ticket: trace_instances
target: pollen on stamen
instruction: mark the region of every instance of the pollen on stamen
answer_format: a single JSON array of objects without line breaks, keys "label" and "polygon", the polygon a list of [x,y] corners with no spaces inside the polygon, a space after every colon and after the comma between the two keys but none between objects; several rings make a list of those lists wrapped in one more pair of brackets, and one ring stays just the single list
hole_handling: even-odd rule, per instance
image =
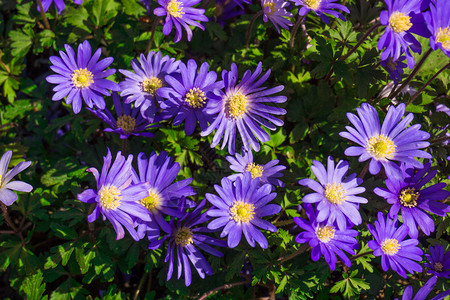
[{"label": "pollen on stamen", "polygon": [[435,262],[433,266],[434,271],[438,272],[442,272],[443,271],[443,267],[442,263],[438,262]]},{"label": "pollen on stamen", "polygon": [[100,204],[103,209],[113,209],[117,208],[120,204],[121,202],[122,196],[120,196],[120,190],[118,189],[114,186],[104,186],[100,189],[99,193],[100,199]]},{"label": "pollen on stamen", "polygon": [[155,77],[150,77],[152,78],[147,78],[141,83],[141,87],[142,91],[154,96],[159,88],[161,88],[163,84],[161,80],[159,78]]},{"label": "pollen on stamen", "polygon": [[154,189],[150,189],[148,192],[148,196],[140,200],[139,199],[139,203],[145,207],[148,211],[151,211],[158,207],[161,202],[161,197],[159,193]]},{"label": "pollen on stamen", "polygon": [[180,18],[184,14],[182,2],[177,1],[175,0],[171,0],[167,5],[166,9],[168,13],[172,16],[176,18]]},{"label": "pollen on stamen", "polygon": [[116,123],[117,127],[118,127],[124,130],[124,132],[129,133],[133,131],[135,129],[136,119],[128,115],[123,115],[118,118]]},{"label": "pollen on stamen", "polygon": [[324,195],[325,197],[330,203],[335,204],[341,204],[346,201],[346,197],[345,194],[346,192],[342,184],[338,183],[339,184],[333,183],[328,183],[325,188]]},{"label": "pollen on stamen", "polygon": [[401,204],[406,207],[413,207],[417,206],[417,201],[419,197],[419,193],[414,190],[416,189],[412,188],[408,188],[401,191],[399,199]]},{"label": "pollen on stamen", "polygon": [[93,79],[93,73],[86,69],[88,68],[84,68],[82,69],[78,69],[73,72],[72,77],[72,83],[78,88],[83,88],[88,87],[94,82]]},{"label": "pollen on stamen", "polygon": [[368,142],[366,147],[366,151],[373,157],[377,160],[382,160],[391,159],[394,157],[396,146],[392,140],[385,136],[386,135],[380,134],[382,135],[376,135],[370,138]]},{"label": "pollen on stamen", "polygon": [[242,201],[236,201],[232,207],[230,209],[230,216],[234,221],[238,223],[240,222],[247,223],[253,219],[255,214],[254,209],[254,205],[252,204],[246,203]]},{"label": "pollen on stamen", "polygon": [[401,247],[397,240],[395,239],[385,239],[381,244],[381,248],[384,253],[388,255],[396,255]]},{"label": "pollen on stamen", "polygon": [[264,4],[264,8],[268,7],[270,11],[271,12],[269,12],[265,14],[270,15],[274,13],[275,11],[276,13],[275,3],[273,2],[268,2]]},{"label": "pollen on stamen", "polygon": [[321,0],[303,0],[303,3],[309,8],[313,10],[314,10],[318,9],[321,3]]},{"label": "pollen on stamen", "polygon": [[252,177],[252,179],[258,178],[262,176],[263,172],[264,171],[263,166],[253,163],[249,163],[251,164],[248,164],[245,170],[250,172]]},{"label": "pollen on stamen", "polygon": [[410,21],[411,17],[407,16],[403,13],[397,11],[397,12],[392,13],[389,20],[389,24],[392,29],[395,33],[399,33],[404,32],[408,30],[412,27],[412,23]]},{"label": "pollen on stamen", "polygon": [[328,243],[330,240],[334,238],[335,234],[335,230],[332,226],[326,225],[327,226],[319,227],[316,229],[316,233],[317,237],[321,242],[325,243]]},{"label": "pollen on stamen", "polygon": [[206,102],[206,98],[205,94],[201,89],[197,88],[193,88],[189,90],[189,91],[185,96],[185,102],[192,108],[202,108]]},{"label": "pollen on stamen", "polygon": [[436,43],[441,43],[443,48],[448,51],[450,51],[450,27],[445,27],[447,28],[439,28],[439,29],[436,35]]},{"label": "pollen on stamen", "polygon": [[248,101],[247,97],[240,92],[236,92],[230,96],[226,99],[225,109],[225,113],[228,117],[233,119],[241,117],[247,112]]},{"label": "pollen on stamen", "polygon": [[175,243],[184,247],[192,243],[193,241],[193,234],[191,230],[187,227],[181,227],[175,234]]}]

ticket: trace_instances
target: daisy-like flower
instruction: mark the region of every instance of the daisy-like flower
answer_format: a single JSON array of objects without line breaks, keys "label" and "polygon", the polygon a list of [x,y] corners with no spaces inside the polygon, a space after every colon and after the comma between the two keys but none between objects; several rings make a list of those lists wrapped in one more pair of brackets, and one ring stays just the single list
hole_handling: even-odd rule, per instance
[{"label": "daisy-like flower", "polygon": [[308,243],[313,248],[311,254],[313,261],[318,261],[321,256],[323,255],[331,270],[335,270],[336,261],[337,261],[336,255],[349,267],[351,266],[351,262],[344,252],[344,251],[352,255],[356,254],[354,250],[358,248],[358,241],[354,238],[358,235],[358,231],[349,229],[340,230],[336,227],[326,222],[320,222],[317,220],[317,216],[311,204],[306,204],[304,208],[309,221],[298,217],[294,217],[295,223],[303,229],[306,230],[297,235],[296,240],[297,243]]},{"label": "daisy-like flower", "polygon": [[322,21],[328,24],[330,21],[329,17],[326,14],[333,16],[340,19],[344,21],[346,20],[342,13],[338,11],[343,11],[347,13],[351,13],[350,12],[347,7],[343,5],[335,3],[338,0],[292,0],[296,6],[302,6],[299,10],[299,16],[305,16],[308,12],[312,10],[320,17]]},{"label": "daisy-like flower", "polygon": [[406,56],[401,56],[397,61],[393,61],[391,57],[390,56],[387,60],[381,61],[381,65],[387,70],[390,76],[390,79],[394,81],[395,84],[399,83],[404,72],[404,68],[408,66],[403,62],[406,58]]},{"label": "daisy-like flower", "polygon": [[[177,217],[181,217],[183,212],[178,211],[179,201],[182,196],[188,196],[195,195],[194,189],[188,185],[192,182],[192,178],[185,179],[180,181],[174,182],[180,170],[180,164],[172,162],[172,158],[168,156],[166,152],[161,152],[159,156],[153,151],[148,159],[147,159],[144,153],[139,153],[137,160],[138,168],[138,175],[133,170],[133,181],[135,184],[147,182],[147,191],[142,197],[138,199],[138,204],[145,210],[146,218],[135,219],[138,226],[138,234],[141,239],[147,233],[150,238],[154,237],[157,232],[159,236],[159,227],[167,233],[171,233],[171,227],[164,218],[164,215]],[[192,201],[187,201],[187,207],[196,206]]]},{"label": "daisy-like flower", "polygon": [[[47,11],[52,3],[54,2],[57,9],[57,13],[60,14],[65,9],[65,5],[64,0],[41,0],[41,2],[44,12],[48,12]],[[79,5],[84,1],[82,0],[73,0],[74,3],[78,5]],[[40,7],[38,4],[37,9],[40,13]]]},{"label": "daisy-like flower", "polygon": [[[406,287],[404,291],[402,296],[402,300],[425,300],[433,289],[435,285],[437,280],[437,276],[433,276],[426,282],[424,286],[419,289],[414,297],[413,296],[413,290],[412,286],[410,286]],[[450,290],[441,293],[430,299],[431,300],[441,300],[450,295]],[[398,300],[398,298],[393,299]]]},{"label": "daisy-like flower", "polygon": [[427,236],[434,231],[434,224],[433,220],[426,211],[444,217],[450,210],[450,206],[439,201],[445,199],[450,196],[450,192],[444,190],[446,184],[442,182],[423,188],[426,184],[436,176],[437,170],[430,171],[431,163],[424,164],[424,168],[416,170],[412,167],[406,164],[402,163],[400,167],[402,174],[402,178],[400,179],[390,177],[385,181],[387,189],[375,187],[374,192],[378,195],[386,199],[389,204],[392,204],[389,214],[391,218],[398,215],[400,209],[403,221],[409,228],[409,235],[413,238],[418,238],[418,225]]},{"label": "daisy-like flower", "polygon": [[167,99],[161,103],[162,112],[161,118],[166,119],[174,116],[173,125],[179,125],[185,120],[185,131],[186,135],[190,135],[194,132],[198,119],[201,130],[205,130],[213,118],[206,113],[206,106],[210,97],[215,90],[223,88],[223,81],[217,81],[217,74],[213,71],[208,72],[209,64],[205,62],[201,65],[199,71],[195,61],[191,59],[187,64],[180,63],[179,68],[181,76],[175,77],[168,75],[164,78],[169,86],[158,89],[158,96]]},{"label": "daisy-like flower", "polygon": [[234,248],[239,244],[243,233],[251,247],[255,247],[255,241],[263,248],[268,248],[268,241],[262,233],[256,227],[273,232],[277,231],[276,227],[269,222],[260,218],[276,214],[282,209],[278,204],[267,204],[276,197],[276,193],[271,193],[272,188],[269,183],[259,187],[259,178],[253,179],[250,172],[246,172],[241,179],[239,176],[234,183],[228,178],[224,178],[220,181],[222,186],[214,185],[215,189],[219,196],[207,193],[206,198],[214,207],[206,212],[210,217],[218,217],[207,225],[210,230],[217,230],[223,228],[220,237],[222,238],[228,235],[227,243],[229,248]]},{"label": "daisy-like flower", "polygon": [[77,199],[86,203],[96,203],[95,209],[88,217],[89,222],[95,221],[101,212],[103,220],[108,219],[113,226],[116,232],[116,239],[122,239],[125,233],[122,224],[135,240],[139,240],[135,227],[133,218],[139,218],[146,221],[150,221],[146,209],[137,202],[142,199],[147,193],[149,187],[147,183],[137,184],[132,184],[132,162],[133,156],[129,155],[127,159],[119,151],[113,163],[111,153],[108,148],[108,152],[104,159],[104,163],[100,175],[96,168],[90,168],[86,170],[93,174],[97,183],[97,190],[92,189],[88,189],[77,195]]},{"label": "daisy-like flower", "polygon": [[434,247],[430,247],[429,250],[430,254],[424,254],[428,261],[424,263],[424,267],[428,269],[427,273],[432,274],[439,277],[449,278],[450,274],[450,251],[445,251],[445,247],[441,245],[437,245]]},{"label": "daisy-like flower", "polygon": [[223,257],[222,253],[209,245],[226,247],[226,242],[208,236],[203,234],[212,231],[204,227],[194,227],[211,219],[205,213],[201,214],[205,204],[206,200],[204,200],[190,213],[185,213],[175,222],[173,218],[170,223],[171,232],[163,238],[155,242],[150,243],[149,249],[155,249],[159,247],[165,239],[169,241],[165,262],[169,263],[168,267],[167,280],[170,280],[173,274],[175,262],[175,257],[178,268],[178,280],[184,270],[185,285],[189,287],[192,279],[190,261],[202,279],[207,275],[212,275],[213,271],[207,260],[199,250],[200,249],[214,256]]},{"label": "daisy-like flower", "polygon": [[210,18],[210,21],[215,21],[216,22],[223,27],[225,26],[226,20],[242,15],[245,13],[244,7],[242,5],[239,1],[220,0],[216,0],[215,5],[214,13],[214,17]]},{"label": "daisy-like flower", "polygon": [[370,223],[368,226],[369,232],[373,235],[374,240],[369,241],[368,246],[372,249],[375,256],[381,256],[382,267],[384,271],[388,271],[390,267],[402,277],[406,279],[406,271],[412,274],[415,272],[422,272],[422,267],[415,261],[421,261],[422,259],[423,251],[417,246],[419,242],[417,239],[412,239],[404,240],[408,233],[409,228],[405,225],[402,225],[397,229],[398,218],[396,215],[393,220],[388,216],[385,218],[382,212],[378,212],[378,221],[375,221],[375,228]]},{"label": "daisy-like flower", "polygon": [[111,57],[98,61],[101,54],[101,49],[99,49],[91,56],[92,52],[91,47],[88,41],[85,41],[79,45],[77,55],[69,45],[65,44],[66,53],[62,51],[59,52],[61,57],[51,56],[49,59],[53,65],[50,68],[59,75],[51,75],[46,77],[47,82],[58,85],[52,89],[55,93],[52,98],[54,102],[62,99],[67,96],[66,101],[67,104],[72,103],[74,113],[80,113],[83,99],[88,107],[92,108],[94,105],[100,109],[105,109],[105,102],[102,95],[111,96],[108,90],[117,91],[121,90],[118,84],[104,78],[109,76],[115,73],[115,69],[104,70],[115,60]]},{"label": "daisy-like flower", "polygon": [[417,53],[421,53],[421,45],[412,34],[412,32],[416,33],[427,32],[425,25],[421,22],[415,22],[414,14],[420,14],[422,10],[422,4],[423,0],[385,0],[388,11],[382,11],[380,15],[380,20],[381,24],[386,26],[385,31],[378,43],[378,49],[380,50],[384,49],[381,55],[382,61],[387,60],[391,57],[393,61],[397,61],[403,53],[405,54],[409,68],[413,68],[415,62],[413,57],[409,50]]},{"label": "daisy-like flower", "polygon": [[359,156],[359,162],[371,159],[369,166],[369,172],[373,175],[378,174],[381,169],[382,164],[387,174],[390,178],[394,177],[400,179],[402,178],[402,174],[398,165],[393,162],[393,160],[408,163],[417,168],[422,168],[423,164],[413,158],[418,157],[431,159],[433,157],[428,153],[419,149],[428,147],[429,143],[424,141],[430,137],[429,133],[419,130],[421,125],[417,124],[407,127],[414,117],[411,112],[403,119],[405,111],[405,104],[401,103],[397,107],[391,106],[381,127],[376,109],[365,102],[361,107],[356,109],[359,116],[347,112],[347,117],[355,127],[346,126],[347,132],[340,132],[339,135],[358,144],[360,146],[351,146],[345,150],[345,155],[350,156]]},{"label": "daisy-like flower", "polygon": [[447,0],[435,0],[430,3],[430,11],[426,12],[424,16],[428,28],[431,33],[430,41],[430,45],[433,50],[440,48],[446,55],[450,57],[450,7]]},{"label": "daisy-like flower", "polygon": [[245,172],[250,172],[253,179],[260,178],[260,185],[264,184],[269,183],[275,186],[283,187],[284,183],[278,178],[283,176],[282,171],[286,169],[286,167],[278,164],[280,160],[273,160],[263,165],[258,164],[254,163],[252,150],[247,151],[242,147],[242,155],[236,153],[235,157],[229,156],[225,157],[230,164],[230,169],[240,174],[234,174],[227,177],[234,182],[238,177],[242,177]]},{"label": "daisy-like flower", "polygon": [[288,19],[294,15],[286,10],[286,8],[289,4],[283,0],[261,0],[261,6],[263,10],[263,18],[264,22],[268,22],[269,19],[273,24],[280,34],[280,30],[278,26],[288,30],[289,26],[292,26],[292,22]]},{"label": "daisy-like flower", "polygon": [[158,4],[162,5],[154,10],[154,14],[158,16],[166,16],[164,25],[163,26],[163,34],[167,36],[172,30],[173,26],[175,26],[176,30],[174,41],[176,43],[180,41],[182,37],[182,30],[181,26],[183,26],[186,31],[188,41],[191,41],[192,37],[192,31],[189,26],[199,27],[204,31],[204,26],[197,21],[207,22],[208,18],[204,15],[205,9],[192,8],[202,0],[158,0]]},{"label": "daisy-like flower", "polygon": [[337,227],[341,230],[347,229],[347,219],[354,225],[359,225],[362,221],[359,211],[359,203],[368,203],[367,199],[355,195],[365,192],[365,188],[358,186],[362,183],[362,179],[356,177],[355,173],[346,177],[349,167],[347,161],[339,161],[336,167],[332,157],[328,156],[327,169],[319,161],[314,161],[311,170],[317,178],[319,182],[309,179],[302,179],[297,183],[310,188],[316,192],[306,195],[302,198],[303,203],[317,203],[317,221],[320,222],[328,221],[329,224],[337,223]]},{"label": "daisy-like flower", "polygon": [[111,127],[105,128],[104,131],[118,133],[121,139],[126,139],[130,137],[130,135],[136,136],[153,137],[153,133],[149,132],[144,132],[142,131],[158,126],[156,125],[152,125],[139,114],[139,108],[131,108],[131,104],[125,103],[122,104],[119,95],[114,91],[112,97],[117,117],[114,117],[108,109],[101,110],[86,108]]},{"label": "daisy-like flower", "polygon": [[123,97],[127,96],[125,101],[128,103],[134,102],[135,107],[140,107],[142,116],[146,118],[153,118],[157,110],[156,101],[160,102],[164,100],[157,95],[157,90],[165,85],[165,81],[164,76],[171,74],[178,73],[178,66],[180,62],[168,56],[161,57],[161,52],[150,51],[146,57],[141,53],[139,61],[136,59],[131,60],[131,66],[135,73],[127,70],[120,69],[119,72],[126,76],[125,80],[119,83],[121,90],[122,88],[121,96]]},{"label": "daisy-like flower", "polygon": [[34,188],[31,185],[22,181],[11,181],[13,178],[15,176],[30,166],[31,161],[20,162],[13,168],[8,171],[8,167],[10,160],[12,156],[12,151],[8,151],[3,154],[0,160],[0,201],[7,206],[9,206],[17,200],[18,196],[12,191],[29,192]]},{"label": "daisy-like flower", "polygon": [[261,61],[253,74],[249,69],[245,72],[240,82],[237,84],[238,76],[238,70],[236,64],[231,64],[231,71],[222,70],[222,78],[225,86],[224,90],[219,90],[209,101],[207,107],[207,112],[217,116],[213,123],[207,129],[200,134],[207,137],[214,129],[217,129],[210,147],[215,147],[223,137],[222,150],[228,142],[228,152],[233,156],[235,151],[236,126],[238,130],[246,150],[252,148],[256,151],[259,151],[260,147],[258,140],[265,142],[270,140],[270,136],[259,126],[261,125],[271,130],[276,130],[276,126],[281,126],[285,123],[281,119],[276,118],[271,115],[284,115],[287,111],[281,108],[269,106],[261,103],[283,103],[288,99],[284,96],[270,96],[283,90],[283,85],[268,89],[260,86],[268,79],[270,72],[270,68],[264,75],[257,79],[262,71]]}]

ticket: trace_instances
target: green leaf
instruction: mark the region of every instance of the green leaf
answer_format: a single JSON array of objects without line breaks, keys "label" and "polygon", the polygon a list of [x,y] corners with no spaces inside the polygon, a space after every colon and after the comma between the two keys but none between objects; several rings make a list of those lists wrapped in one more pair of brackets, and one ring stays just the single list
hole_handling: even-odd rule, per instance
[{"label": "green leaf", "polygon": [[79,265],[81,273],[84,274],[88,271],[91,265],[92,260],[95,256],[95,252],[91,250],[89,250],[87,254],[84,253],[84,249],[88,244],[89,243],[84,243],[84,244],[76,248],[76,259]]},{"label": "green leaf", "polygon": [[64,239],[69,240],[75,239],[78,235],[76,231],[69,227],[59,223],[52,222],[50,226],[51,230],[55,233],[55,235]]},{"label": "green leaf", "polygon": [[36,273],[31,276],[26,276],[26,277],[20,288],[20,290],[24,292],[27,296],[27,300],[34,300],[47,299],[47,295],[43,299],[42,296],[45,292],[45,288],[46,284],[43,281],[43,275],[40,269]]},{"label": "green leaf", "polygon": [[225,281],[228,281],[232,279],[235,275],[239,274],[239,273],[242,268],[244,261],[245,257],[245,254],[246,253],[242,252],[235,257],[233,257],[233,260],[229,268],[228,268],[227,272],[225,276]]},{"label": "green leaf", "polygon": [[24,56],[27,54],[31,47],[33,42],[34,34],[33,30],[29,27],[25,27],[23,30],[17,29],[19,30],[10,31],[9,36],[11,40],[12,54],[14,56]]},{"label": "green leaf", "polygon": [[281,281],[276,291],[277,294],[283,291],[286,285],[288,280],[288,276],[286,274]]}]

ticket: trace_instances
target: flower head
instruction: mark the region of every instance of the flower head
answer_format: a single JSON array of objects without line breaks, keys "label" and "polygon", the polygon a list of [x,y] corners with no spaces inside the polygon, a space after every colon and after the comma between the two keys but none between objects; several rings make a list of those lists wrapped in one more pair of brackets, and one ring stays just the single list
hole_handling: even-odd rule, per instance
[{"label": "flower head", "polygon": [[406,57],[405,56],[401,56],[397,61],[393,61],[392,57],[389,57],[387,60],[381,61],[381,65],[387,70],[390,76],[390,79],[394,81],[395,84],[399,83],[404,72],[404,68],[408,67],[407,66],[403,61],[404,61]]},{"label": "flower head", "polygon": [[305,16],[309,11],[313,11],[321,18],[323,22],[328,23],[331,21],[326,14],[331,15],[340,19],[344,21],[346,20],[344,16],[338,11],[340,10],[350,14],[350,12],[347,7],[343,5],[334,3],[338,0],[293,0],[296,6],[302,6],[299,10],[299,16]]},{"label": "flower head", "polygon": [[176,31],[174,42],[176,43],[180,41],[182,37],[182,25],[186,31],[188,41],[192,40],[192,31],[189,26],[191,25],[200,28],[204,31],[204,26],[197,21],[207,22],[208,18],[204,14],[205,10],[191,7],[202,1],[200,0],[158,0],[158,4],[162,5],[154,10],[154,14],[158,16],[166,16],[163,28],[163,35],[169,35],[172,30],[173,25],[175,25]]},{"label": "flower head", "polygon": [[270,140],[270,136],[261,128],[259,124],[272,130],[276,130],[276,126],[281,126],[285,123],[279,119],[272,116],[271,114],[278,115],[284,115],[287,111],[281,108],[269,106],[262,104],[267,102],[278,103],[283,103],[288,99],[284,96],[268,96],[283,90],[283,85],[268,89],[260,86],[268,79],[271,70],[269,70],[257,80],[262,71],[262,65],[260,62],[254,73],[248,70],[244,73],[243,77],[239,83],[237,83],[238,75],[238,70],[236,64],[232,63],[230,72],[226,70],[222,71],[222,78],[225,85],[224,91],[220,90],[208,101],[207,112],[217,116],[216,118],[206,130],[201,133],[202,137],[208,135],[215,129],[217,129],[210,147],[215,147],[224,136],[222,150],[228,142],[228,151],[232,156],[235,152],[236,126],[238,130],[246,150],[252,148],[256,151],[259,151],[260,147],[258,140],[265,142]]},{"label": "flower head", "polygon": [[278,25],[284,29],[288,29],[292,24],[288,18],[293,16],[293,14],[287,11],[286,8],[289,4],[289,3],[283,0],[261,0],[261,5],[264,14],[263,17],[264,22],[268,22],[269,19],[272,22],[279,33],[280,33],[280,29],[279,29]]},{"label": "flower head", "polygon": [[148,184],[144,183],[140,184],[132,184],[132,162],[133,156],[129,155],[127,159],[118,152],[116,158],[113,163],[111,153],[108,148],[108,152],[104,159],[104,163],[100,175],[96,168],[90,168],[86,170],[93,174],[97,183],[97,190],[92,189],[88,189],[77,195],[77,199],[86,203],[96,203],[94,211],[88,217],[88,221],[92,222],[96,220],[101,212],[103,216],[103,220],[108,219],[112,224],[117,234],[116,239],[120,239],[124,237],[124,231],[122,225],[124,226],[135,240],[139,240],[134,223],[134,218],[140,218],[146,221],[150,221],[145,209],[137,201],[146,195],[148,188]]},{"label": "flower head", "polygon": [[444,246],[440,245],[436,245],[435,247],[430,247],[429,250],[430,254],[424,254],[428,261],[424,263],[424,267],[428,268],[427,273],[438,277],[442,277],[449,278],[450,274],[450,251],[445,251]]},{"label": "flower head", "polygon": [[255,246],[255,241],[263,248],[268,248],[268,242],[265,237],[256,227],[275,232],[277,231],[276,227],[269,222],[260,218],[276,214],[282,209],[278,204],[267,204],[276,197],[276,193],[271,193],[271,184],[265,184],[259,188],[259,178],[253,179],[250,172],[246,172],[241,179],[239,176],[234,183],[228,178],[223,178],[221,182],[222,186],[214,185],[215,189],[219,196],[207,193],[206,198],[214,207],[206,212],[210,217],[218,217],[207,225],[210,230],[216,230],[222,228],[221,237],[222,238],[228,235],[228,247],[233,248],[239,244],[243,232],[249,244],[253,247]]},{"label": "flower head", "polygon": [[[220,0],[216,0],[215,3],[215,7],[214,12],[215,16],[209,19],[211,20],[209,21],[214,20],[220,25],[223,27],[225,25],[225,21],[232,18],[242,15],[245,13],[244,7],[242,5],[239,1]],[[246,2],[244,3],[248,3],[250,2]]]},{"label": "flower head", "polygon": [[209,245],[226,247],[226,242],[208,236],[203,234],[212,231],[204,227],[194,227],[211,219],[205,213],[201,214],[205,204],[206,200],[204,200],[190,213],[183,213],[176,222],[172,219],[170,223],[170,234],[157,241],[150,243],[149,249],[155,249],[159,247],[165,239],[169,241],[165,262],[169,262],[167,277],[167,281],[172,277],[176,258],[178,269],[178,278],[180,278],[184,269],[185,286],[189,286],[192,279],[190,261],[202,279],[207,275],[212,275],[213,271],[207,260],[199,250],[200,249],[214,256],[222,257],[224,254]]},{"label": "flower head", "polygon": [[162,109],[161,118],[166,119],[175,116],[173,124],[178,126],[185,120],[185,131],[186,135],[191,135],[194,131],[198,119],[201,130],[205,130],[213,118],[206,113],[206,107],[210,97],[215,90],[223,88],[223,81],[216,81],[218,75],[213,71],[208,71],[209,66],[206,62],[201,65],[199,71],[195,61],[191,59],[187,64],[181,63],[179,66],[181,76],[175,77],[168,75],[164,78],[169,86],[158,89],[158,96],[167,99],[160,104]]},{"label": "flower head", "polygon": [[398,219],[396,215],[393,220],[388,216],[386,220],[382,212],[378,212],[378,221],[375,221],[375,227],[369,224],[368,228],[374,239],[374,240],[369,241],[368,245],[373,251],[375,256],[381,256],[382,267],[384,271],[388,271],[390,267],[401,276],[406,278],[406,270],[410,273],[422,271],[422,267],[415,261],[421,261],[422,259],[423,251],[417,246],[419,242],[417,239],[412,239],[404,240],[408,233],[408,228],[405,224],[397,228]]},{"label": "flower head", "polygon": [[367,199],[355,195],[365,191],[365,188],[358,186],[362,183],[362,179],[356,178],[356,174],[352,174],[345,178],[348,171],[348,162],[340,160],[336,166],[332,157],[328,157],[327,170],[319,161],[313,161],[312,171],[318,179],[319,183],[311,179],[303,179],[299,181],[299,184],[310,188],[316,192],[303,197],[303,203],[317,203],[317,222],[323,222],[327,221],[330,224],[337,223],[337,227],[341,230],[345,230],[347,226],[347,218],[353,225],[359,225],[362,221],[359,211],[359,203],[368,203]]},{"label": "flower head", "polygon": [[433,50],[440,48],[446,55],[450,57],[450,7],[447,0],[435,0],[430,3],[430,11],[426,12],[424,17],[428,28],[431,33],[430,41],[430,45]]},{"label": "flower head", "polygon": [[52,98],[53,101],[57,101],[67,96],[66,101],[67,104],[72,103],[74,113],[79,113],[81,109],[82,99],[91,109],[94,105],[100,109],[105,109],[105,102],[102,95],[109,96],[110,92],[107,90],[120,91],[119,85],[109,80],[103,79],[115,73],[115,69],[104,70],[113,62],[112,56],[99,61],[98,60],[101,54],[101,49],[97,49],[95,53],[91,56],[92,51],[88,40],[79,45],[77,55],[69,45],[65,44],[66,53],[62,51],[59,52],[61,57],[53,56],[49,58],[53,65],[50,68],[58,75],[51,75],[46,77],[47,82],[57,84],[53,89],[55,93]]},{"label": "flower head", "polygon": [[374,175],[378,174],[381,169],[382,164],[388,176],[401,179],[402,175],[399,166],[392,161],[406,162],[417,168],[422,168],[423,164],[413,158],[418,157],[431,159],[431,155],[420,149],[429,146],[429,143],[424,141],[430,137],[429,133],[419,130],[422,125],[416,124],[408,127],[414,116],[410,112],[404,119],[405,105],[402,103],[395,107],[391,106],[381,127],[376,109],[365,102],[361,107],[356,109],[359,116],[347,112],[347,117],[355,127],[346,126],[347,132],[340,132],[339,135],[358,144],[360,146],[351,146],[345,150],[345,155],[350,156],[359,156],[360,162],[370,159],[369,172]]},{"label": "flower head", "polygon": [[[57,13],[60,14],[65,9],[65,5],[64,0],[41,0],[41,2],[44,12],[48,12],[47,11],[52,3],[54,2],[57,9]],[[79,5],[84,1],[82,0],[73,0],[74,3],[78,5]],[[38,4],[37,9],[40,13],[40,7]]]},{"label": "flower head", "polygon": [[131,63],[134,73],[127,70],[118,70],[126,77],[124,81],[120,82],[120,86],[122,90],[121,95],[123,97],[127,96],[125,101],[128,103],[134,102],[135,107],[140,107],[142,116],[148,119],[153,119],[157,110],[157,106],[156,101],[161,102],[164,100],[156,94],[160,88],[166,85],[164,77],[167,75],[178,73],[178,66],[180,62],[168,56],[161,57],[161,52],[150,51],[146,57],[141,53],[139,61],[137,59],[133,59]]},{"label": "flower head", "polygon": [[153,133],[147,132],[141,132],[158,125],[152,125],[139,114],[139,108],[131,108],[131,104],[125,103],[122,104],[119,95],[114,91],[112,96],[117,117],[114,117],[108,109],[101,110],[86,108],[110,126],[110,127],[103,130],[107,132],[114,132],[119,134],[121,139],[127,139],[130,135],[137,136],[154,137]]},{"label": "flower head", "polygon": [[450,212],[450,206],[438,201],[446,199],[450,194],[450,192],[444,190],[446,183],[439,183],[423,188],[431,180],[437,175],[437,170],[430,171],[431,163],[425,164],[424,168],[416,170],[412,167],[406,164],[402,163],[400,167],[402,174],[402,178],[398,179],[394,177],[390,177],[385,181],[387,188],[375,188],[374,192],[378,195],[386,199],[388,203],[392,205],[389,214],[391,218],[401,212],[403,223],[409,227],[409,235],[413,238],[418,238],[418,226],[427,235],[434,231],[434,224],[433,220],[426,211],[433,213],[440,216],[446,216],[446,212]]},{"label": "flower head", "polygon": [[295,217],[294,220],[296,224],[305,230],[296,236],[296,243],[308,243],[313,248],[311,254],[313,261],[316,261],[323,255],[331,270],[335,270],[336,260],[337,262],[336,255],[349,267],[351,266],[351,260],[345,255],[344,251],[350,254],[354,255],[355,251],[358,247],[358,243],[355,238],[359,233],[355,230],[347,229],[341,230],[334,226],[326,222],[320,222],[317,220],[317,216],[311,204],[306,204],[304,208],[309,221],[301,218]]},{"label": "flower head", "polygon": [[34,188],[30,184],[20,181],[11,181],[15,175],[16,175],[30,166],[31,161],[20,162],[13,168],[8,171],[8,167],[10,160],[12,156],[12,151],[6,151],[2,156],[0,160],[0,201],[7,206],[9,206],[17,200],[18,196],[12,191],[29,192]]}]

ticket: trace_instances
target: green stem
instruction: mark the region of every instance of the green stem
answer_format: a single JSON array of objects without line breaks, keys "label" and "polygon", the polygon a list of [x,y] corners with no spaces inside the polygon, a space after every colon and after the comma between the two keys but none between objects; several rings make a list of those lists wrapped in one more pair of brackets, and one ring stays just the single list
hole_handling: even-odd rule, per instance
[{"label": "green stem", "polygon": [[295,43],[295,39],[298,29],[305,17],[306,16],[300,16],[302,17],[298,17],[296,22],[293,28],[292,28],[290,41],[289,44],[290,48],[294,48]]},{"label": "green stem", "polygon": [[340,61],[344,61],[359,48],[360,45],[368,38],[371,33],[381,25],[382,24],[378,23],[372,26],[357,43],[347,54],[339,59]]},{"label": "green stem", "polygon": [[258,17],[263,14],[263,11],[261,10],[254,15],[250,21],[247,32],[246,39],[246,48],[250,47],[249,46],[251,31],[254,23],[257,18]]},{"label": "green stem", "polygon": [[43,8],[41,0],[37,0],[37,3],[40,9],[40,13],[43,19],[44,24],[45,28],[50,30],[50,25]]}]

